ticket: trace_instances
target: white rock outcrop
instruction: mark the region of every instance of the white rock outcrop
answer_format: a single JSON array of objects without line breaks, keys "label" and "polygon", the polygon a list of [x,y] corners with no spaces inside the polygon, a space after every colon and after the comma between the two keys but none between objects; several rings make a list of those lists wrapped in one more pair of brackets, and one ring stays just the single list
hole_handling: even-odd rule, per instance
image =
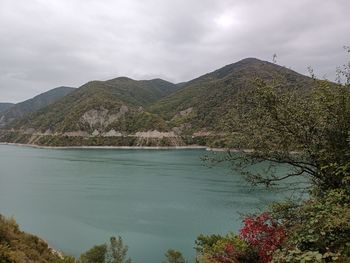
[{"label": "white rock outcrop", "polygon": [[106,127],[112,123],[116,121],[126,113],[130,110],[128,108],[126,105],[122,105],[119,110],[119,112],[111,114],[110,111],[104,108],[96,109],[92,109],[86,112],[81,116],[80,121],[83,123],[87,123],[90,127],[92,129],[100,127]]},{"label": "white rock outcrop", "polygon": [[113,129],[109,131],[102,134],[102,136],[107,137],[119,137],[123,136],[122,133],[118,132]]},{"label": "white rock outcrop", "polygon": [[156,130],[152,131],[140,132],[137,132],[135,135],[135,137],[146,138],[162,138],[177,137],[175,133],[173,131],[169,132],[160,132]]}]

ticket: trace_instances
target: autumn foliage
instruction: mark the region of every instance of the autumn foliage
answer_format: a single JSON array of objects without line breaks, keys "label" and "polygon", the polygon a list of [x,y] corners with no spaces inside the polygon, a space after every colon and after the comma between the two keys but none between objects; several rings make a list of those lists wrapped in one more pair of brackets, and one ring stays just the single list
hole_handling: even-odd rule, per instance
[{"label": "autumn foliage", "polygon": [[271,261],[274,252],[282,247],[282,244],[286,237],[286,232],[285,227],[281,224],[268,213],[265,212],[259,215],[246,217],[243,221],[243,227],[238,235],[231,234],[223,237],[214,235],[212,236],[200,236],[196,243],[200,245],[200,249],[196,249],[205,257],[198,257],[200,258],[199,262],[207,263],[231,263],[256,262],[267,263]]},{"label": "autumn foliage", "polygon": [[260,258],[263,263],[267,263],[271,261],[273,252],[279,248],[286,236],[286,232],[283,226],[279,224],[277,220],[271,218],[269,214],[265,212],[255,217],[248,217],[243,220],[244,226],[240,232],[240,237],[246,241],[251,245],[257,249]]}]

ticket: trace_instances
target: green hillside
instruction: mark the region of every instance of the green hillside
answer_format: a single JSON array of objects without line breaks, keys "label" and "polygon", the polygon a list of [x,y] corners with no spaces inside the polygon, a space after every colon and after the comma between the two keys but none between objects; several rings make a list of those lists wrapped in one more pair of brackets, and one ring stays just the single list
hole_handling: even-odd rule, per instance
[{"label": "green hillside", "polygon": [[268,81],[274,80],[294,88],[304,88],[312,84],[312,79],[285,68],[265,61],[252,58],[247,58],[236,63],[228,65],[222,68],[181,85],[183,85],[182,89],[175,93],[159,101],[152,105],[149,110],[154,113],[161,115],[174,126],[186,123],[191,125],[191,130],[195,131],[201,129],[215,130],[223,116],[227,113],[234,104],[236,93],[254,86],[254,80],[258,78]]},{"label": "green hillside", "polygon": [[33,98],[14,105],[6,110],[1,112],[0,109],[0,128],[10,123],[15,120],[23,117],[26,115],[34,112],[53,103],[59,99],[65,96],[74,90],[74,88],[68,87],[58,87],[43,93]]},{"label": "green hillside", "polygon": [[46,242],[38,237],[24,232],[20,230],[19,226],[13,218],[6,218],[0,214],[0,263],[13,263],[32,262],[49,263],[56,262],[54,263],[64,262],[63,258],[60,253],[50,248]]},{"label": "green hillside", "polygon": [[10,128],[21,129],[33,129],[36,131],[44,132],[49,131],[53,133],[59,133],[79,131],[83,132],[92,133],[95,129],[102,133],[114,129],[120,132],[132,132],[141,129],[146,130],[154,128],[161,129],[165,129],[165,124],[163,120],[157,116],[144,111],[144,107],[169,94],[177,89],[177,85],[158,79],[137,81],[124,77],[105,81],[91,81],[82,86],[74,92],[70,94],[53,104],[31,115],[16,122],[9,126]]},{"label": "green hillside", "polygon": [[0,135],[0,140],[7,142],[30,143],[55,146],[106,145],[172,146],[197,144],[206,145],[220,139],[221,133],[220,123],[226,118],[234,105],[238,93],[255,85],[254,81],[258,78],[268,82],[275,81],[293,89],[304,90],[312,85],[312,79],[278,65],[252,58],[248,58],[222,68],[190,81],[176,85],[160,79],[138,81],[123,77],[113,79],[106,81],[91,81],[52,104],[7,125]]}]

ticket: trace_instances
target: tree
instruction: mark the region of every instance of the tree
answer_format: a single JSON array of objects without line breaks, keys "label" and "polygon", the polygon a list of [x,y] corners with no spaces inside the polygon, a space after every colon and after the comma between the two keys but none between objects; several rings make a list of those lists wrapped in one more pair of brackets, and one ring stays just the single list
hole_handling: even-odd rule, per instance
[{"label": "tree", "polygon": [[[344,188],[350,190],[350,156],[349,152],[350,110],[350,84],[333,83],[326,81],[314,80],[314,85],[306,89],[290,89],[276,83],[270,83],[260,80],[256,80],[256,87],[240,94],[236,106],[231,110],[230,118],[224,120],[224,126],[228,136],[226,144],[227,148],[238,148],[243,154],[237,154],[229,151],[225,159],[234,163],[236,167],[246,175],[248,180],[254,184],[263,184],[270,186],[289,177],[306,176],[311,182],[313,186],[317,186],[319,193],[328,189]],[[269,169],[270,173],[253,172],[248,168],[252,165],[266,161],[270,163],[270,168],[282,164],[289,166],[291,172],[281,175],[274,173],[274,169]],[[251,151],[243,151],[247,148]]]},{"label": "tree", "polygon": [[[299,87],[287,87],[275,81],[255,80],[256,86],[240,93],[228,119],[222,120],[227,136],[225,144],[228,149],[227,154],[219,160],[216,156],[209,159],[215,161],[230,161],[253,185],[262,184],[269,187],[287,179],[304,177],[308,179],[307,189],[311,189],[309,199],[296,202],[287,201],[275,203],[262,214],[246,217],[239,238],[247,243],[249,247],[258,252],[259,260],[250,262],[296,263],[301,262],[350,262],[350,154],[350,63],[338,69],[338,83],[313,79],[313,84],[305,88]],[[200,246],[200,255],[207,255],[204,262],[233,262],[239,256],[246,258],[247,253],[237,253],[237,241],[233,239],[223,244],[230,245],[228,254],[227,247],[220,247],[218,252],[213,249],[226,239],[215,237],[213,238],[199,238]],[[276,166],[285,166],[284,173],[277,173]],[[258,170],[255,164],[263,163],[267,169]],[[211,261],[212,257],[217,255],[221,256],[218,261]],[[305,189],[305,183],[301,186]]]},{"label": "tree", "polygon": [[118,239],[115,237],[111,237],[110,240],[110,245],[108,249],[107,258],[107,263],[131,263],[131,258],[127,259],[127,255],[128,247],[124,245],[121,237],[119,235]]},{"label": "tree", "polygon": [[107,245],[105,244],[101,244],[103,245],[97,245],[92,248],[80,256],[80,262],[83,263],[105,263],[105,261],[107,250]]},{"label": "tree", "polygon": [[230,233],[224,236],[218,235],[200,235],[195,242],[196,246],[195,248],[197,253],[196,262],[201,263],[252,263],[250,262],[260,263],[262,262],[259,257],[257,248],[252,246],[238,235],[232,234],[234,233]]},{"label": "tree", "polygon": [[121,237],[116,238],[111,236],[109,245],[105,244],[95,246],[80,256],[80,262],[83,263],[131,263],[131,259],[127,259],[127,255],[128,247],[124,245]]},{"label": "tree", "polygon": [[181,252],[178,251],[173,249],[169,249],[165,254],[166,260],[162,261],[162,263],[184,263],[186,262],[183,257]]}]

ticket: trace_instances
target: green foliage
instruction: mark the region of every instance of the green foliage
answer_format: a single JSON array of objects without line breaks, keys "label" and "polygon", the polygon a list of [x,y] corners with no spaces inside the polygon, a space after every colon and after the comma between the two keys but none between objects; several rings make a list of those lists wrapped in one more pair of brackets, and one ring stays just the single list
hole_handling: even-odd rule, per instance
[{"label": "green foliage", "polygon": [[[254,86],[253,79],[259,77],[269,82],[273,79],[277,79],[287,86],[296,86],[303,89],[312,82],[311,79],[301,75],[286,68],[270,63],[250,58],[226,66],[213,72],[207,74],[184,84],[180,90],[158,101],[150,106],[149,110],[160,115],[170,122],[169,126],[177,126],[186,123],[191,125],[190,131],[205,129],[218,131],[222,131],[221,127],[218,128],[221,119],[227,115],[236,102],[236,97],[242,90],[246,90]],[[183,117],[178,116],[178,113],[189,108],[194,109],[189,116]]]},{"label": "green foliage", "polygon": [[288,230],[288,238],[283,249],[277,252],[274,258],[274,262],[300,262],[302,259],[306,262],[345,262],[350,261],[350,197],[345,190],[338,189],[329,191],[322,197],[312,198],[297,206],[290,205],[286,204],[282,205],[278,204],[272,207],[275,217],[283,221]]},{"label": "green foliage", "polygon": [[35,141],[38,145],[53,146],[58,146],[62,147],[69,146],[132,146],[136,144],[136,137],[103,137],[99,136],[95,137],[89,137],[87,138],[79,136],[74,137],[66,136],[60,136],[48,135],[46,136],[41,136]]},{"label": "green foliage", "polygon": [[[13,105],[5,110],[1,113],[0,119],[1,119],[0,123],[0,127],[10,123],[12,121],[27,115],[43,108],[51,104],[75,90],[74,88],[66,87],[60,87],[53,89],[39,95],[33,98],[17,104]],[[0,113],[1,111],[1,103],[0,105]]]},{"label": "green foliage", "polygon": [[[144,107],[176,90],[178,87],[171,83],[158,79],[146,81],[137,81],[126,78],[118,78],[106,81],[95,81],[89,82],[70,94],[59,100],[53,104],[21,119],[15,121],[5,128],[26,129],[31,128],[43,132],[47,131],[63,133],[69,131],[77,131],[79,130],[91,132],[95,129],[107,128],[96,125],[92,128],[81,120],[81,116],[86,112],[90,110],[107,110],[109,114],[116,114],[122,105],[127,106],[129,110],[128,113],[131,117],[137,118],[140,107]],[[139,120],[135,128],[143,128],[143,123]],[[122,124],[121,127],[125,126],[124,130],[127,131],[130,125]],[[148,126],[151,120],[145,120]],[[121,131],[119,125],[117,131]]]},{"label": "green foliage", "polygon": [[130,134],[140,131],[148,131],[153,130],[164,131],[168,130],[168,126],[166,122],[162,118],[157,115],[147,112],[142,111],[140,112],[134,112],[127,114],[116,121],[112,123],[105,128],[107,131],[112,129],[116,130]]},{"label": "green foliage", "polygon": [[131,259],[127,258],[128,247],[123,242],[121,237],[111,237],[109,244],[104,244],[95,246],[81,255],[78,262],[74,257],[67,256],[57,252],[50,248],[49,248],[48,244],[39,238],[21,231],[20,230],[16,222],[13,218],[8,219],[0,215],[0,263],[21,263],[25,262],[48,263],[131,263]]},{"label": "green foliage", "polygon": [[22,232],[19,228],[16,222],[13,218],[8,219],[0,215],[0,262],[3,263],[11,262],[12,263],[33,262],[44,263],[58,262],[58,260],[61,260],[60,256],[48,247],[47,243],[35,236]]},{"label": "green foliage", "polygon": [[197,247],[195,247],[197,254],[197,262],[202,263],[236,262],[245,263],[256,262],[256,263],[260,262],[258,254],[256,250],[238,236],[232,233],[230,233],[224,236],[218,235],[200,235],[195,242]]},{"label": "green foliage", "polygon": [[124,245],[121,237],[115,238],[116,237],[111,237],[110,240],[110,244],[106,257],[107,258],[106,262],[109,263],[131,263],[131,259],[126,257],[128,256],[127,255],[128,247]]},{"label": "green foliage", "polygon": [[[288,262],[294,263],[301,262],[350,262],[350,136],[350,64],[341,72],[346,78],[345,82],[336,84],[326,81],[319,81],[315,80],[308,90],[303,90],[298,87],[291,88],[276,80],[269,83],[260,79],[256,80],[256,86],[242,92],[238,95],[236,104],[231,111],[227,118],[223,119],[223,125],[228,136],[226,142],[227,147],[241,149],[241,153],[228,152],[227,156],[215,161],[231,161],[234,167],[246,175],[248,180],[254,184],[263,184],[270,186],[280,181],[293,177],[303,176],[307,178],[310,186],[310,199],[299,203],[287,202],[274,203],[269,212],[282,228],[286,231],[282,240],[274,252],[266,255],[265,262],[283,263]],[[285,174],[281,175],[276,174],[274,166],[283,164],[287,169]],[[266,170],[257,171],[253,165],[262,162],[269,165]],[[220,238],[215,237],[207,241],[211,249]],[[263,231],[255,231],[256,235],[264,237]],[[225,252],[225,248],[220,248],[221,253]]]},{"label": "green foliage", "polygon": [[116,238],[111,236],[109,244],[104,244],[95,246],[86,252],[81,255],[79,263],[131,263],[131,259],[127,258],[128,247],[124,245],[121,237]]},{"label": "green foliage", "polygon": [[51,262],[54,263],[79,263],[74,257],[70,256],[62,255],[63,256],[56,259],[53,261]]},{"label": "green foliage", "polygon": [[345,188],[349,187],[344,182],[349,173],[349,168],[348,164],[350,160],[349,150],[350,112],[350,90],[348,85],[338,85],[325,81],[315,81],[314,86],[307,92],[294,89],[289,89],[279,84],[270,85],[263,81],[257,81],[257,87],[241,94],[236,107],[232,109],[231,118],[224,120],[227,132],[231,135],[228,141],[228,147],[252,149],[243,156],[230,155],[229,159],[238,164],[238,168],[244,170],[244,166],[261,162],[270,161],[272,165],[277,164],[285,164],[290,166],[292,172],[283,176],[250,173],[246,170],[249,180],[255,183],[263,183],[268,186],[283,179],[290,177],[303,175],[308,177],[314,186],[318,187],[320,193],[327,189]]},{"label": "green foliage", "polygon": [[166,260],[163,260],[162,263],[186,263],[186,262],[183,257],[181,252],[176,250],[170,249],[165,253]]},{"label": "green foliage", "polygon": [[18,131],[9,132],[3,131],[0,130],[0,140],[1,142],[14,143],[24,143],[22,144],[28,143],[31,137],[31,135],[29,134],[22,133]]},{"label": "green foliage", "polygon": [[80,263],[105,263],[107,251],[107,245],[105,244],[101,244],[103,245],[99,245],[95,246],[86,252],[80,255]]}]

